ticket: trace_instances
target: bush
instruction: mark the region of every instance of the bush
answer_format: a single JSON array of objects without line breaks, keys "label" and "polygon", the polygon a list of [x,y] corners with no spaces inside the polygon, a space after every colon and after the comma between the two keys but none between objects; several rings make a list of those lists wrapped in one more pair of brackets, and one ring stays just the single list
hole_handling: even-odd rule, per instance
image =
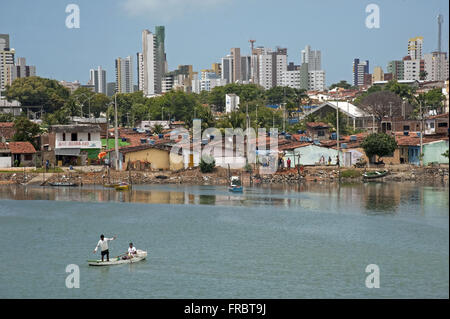
[{"label": "bush", "polygon": [[349,169],[350,170],[341,171],[341,177],[346,178],[356,178],[361,176],[361,172],[357,170]]},{"label": "bush", "polygon": [[200,163],[200,171],[203,173],[208,173],[213,172],[213,171],[215,167],[215,161],[212,157],[208,156],[203,156]]}]

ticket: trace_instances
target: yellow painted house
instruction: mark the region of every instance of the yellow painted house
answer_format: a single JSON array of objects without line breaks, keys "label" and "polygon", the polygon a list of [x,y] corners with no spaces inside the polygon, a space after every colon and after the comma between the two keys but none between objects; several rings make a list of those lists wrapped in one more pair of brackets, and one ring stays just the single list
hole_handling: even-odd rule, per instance
[{"label": "yellow painted house", "polygon": [[144,144],[142,145],[128,147],[124,147],[119,150],[123,163],[122,168],[125,169],[130,166],[134,169],[147,170],[178,170],[184,168],[183,158],[182,155],[176,154],[171,154],[171,147],[164,145],[156,145]]}]

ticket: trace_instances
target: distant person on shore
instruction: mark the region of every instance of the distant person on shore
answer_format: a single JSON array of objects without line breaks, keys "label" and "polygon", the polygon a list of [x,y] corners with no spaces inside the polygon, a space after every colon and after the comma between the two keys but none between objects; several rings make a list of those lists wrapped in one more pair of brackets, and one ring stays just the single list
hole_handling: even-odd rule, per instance
[{"label": "distant person on shore", "polygon": [[117,238],[117,236],[115,236],[112,238],[105,238],[103,234],[100,235],[100,240],[99,240],[95,249],[93,253],[96,253],[99,246],[101,249],[101,260],[104,261],[104,257],[106,254],[107,258],[107,261],[109,261],[109,251],[108,242],[113,240]]},{"label": "distant person on shore", "polygon": [[337,155],[336,158],[336,164],[339,168],[340,164],[339,155]]},{"label": "distant person on shore", "polygon": [[47,158],[46,162],[45,166],[46,164],[46,171],[50,170],[49,169],[49,161]]},{"label": "distant person on shore", "polygon": [[325,158],[323,154],[320,158],[319,163],[321,165],[325,165]]},{"label": "distant person on shore", "polygon": [[291,165],[291,161],[289,157],[287,160],[287,168],[290,169]]},{"label": "distant person on shore", "polygon": [[328,165],[331,165],[332,160],[331,157],[332,156],[329,156],[328,161]]}]

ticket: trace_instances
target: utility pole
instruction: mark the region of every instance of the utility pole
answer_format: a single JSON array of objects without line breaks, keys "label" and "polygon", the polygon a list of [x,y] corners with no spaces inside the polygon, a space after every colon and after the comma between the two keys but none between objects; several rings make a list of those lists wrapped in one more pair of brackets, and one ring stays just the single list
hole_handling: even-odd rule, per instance
[{"label": "utility pole", "polygon": [[250,121],[249,122],[248,107],[248,101],[246,104],[246,129],[250,128],[249,127]]},{"label": "utility pole", "polygon": [[340,146],[339,141],[339,108],[338,103],[340,102],[336,101],[337,106],[336,107],[336,131],[337,145],[338,153],[339,151]]},{"label": "utility pole", "polygon": [[118,124],[117,105],[117,101],[116,96],[117,98],[117,91],[114,96],[115,103],[114,101],[115,109],[115,129],[114,133],[115,137],[115,164],[116,170],[119,170],[119,160],[118,141]]},{"label": "utility pole", "polygon": [[424,117],[422,111],[422,101],[420,101],[420,107],[419,112],[421,117],[420,122],[421,123],[420,128],[420,155],[419,153],[420,165],[422,168],[423,164],[423,160],[422,156],[423,152],[423,119]]}]

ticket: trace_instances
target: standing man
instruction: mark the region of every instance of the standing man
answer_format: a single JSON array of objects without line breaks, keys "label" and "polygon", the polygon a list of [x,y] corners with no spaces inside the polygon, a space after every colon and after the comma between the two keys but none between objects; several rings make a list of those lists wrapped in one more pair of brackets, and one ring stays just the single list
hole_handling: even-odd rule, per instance
[{"label": "standing man", "polygon": [[287,168],[290,169],[291,165],[291,161],[289,157],[287,160]]},{"label": "standing man", "polygon": [[100,237],[100,239],[93,253],[96,253],[99,246],[101,249],[101,253],[102,263],[104,260],[104,255],[108,256],[107,257],[107,261],[109,261],[109,256],[108,241],[111,241],[117,238],[117,236],[115,236],[112,238],[105,238],[103,234],[101,234]]}]

